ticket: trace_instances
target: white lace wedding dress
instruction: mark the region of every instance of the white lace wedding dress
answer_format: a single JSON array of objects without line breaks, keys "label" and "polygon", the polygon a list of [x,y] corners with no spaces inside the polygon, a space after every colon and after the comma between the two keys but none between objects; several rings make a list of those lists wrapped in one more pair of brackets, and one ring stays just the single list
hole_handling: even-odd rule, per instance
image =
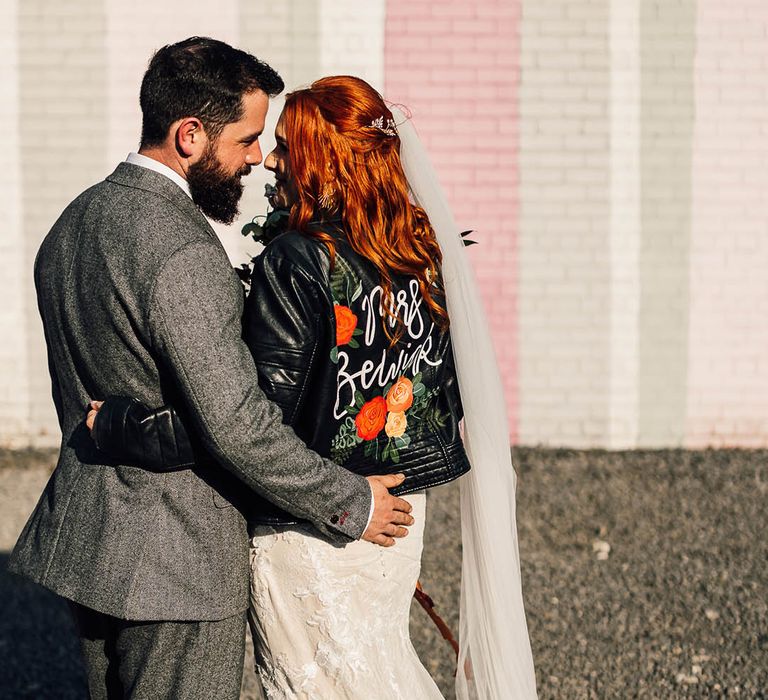
[{"label": "white lace wedding dress", "polygon": [[393,547],[385,548],[360,540],[342,547],[334,546],[310,526],[259,527],[251,541],[251,596],[250,619],[254,638],[256,669],[267,698],[313,700],[393,700],[399,698],[428,700],[444,698],[418,658],[409,637],[409,606],[419,576],[427,496],[422,492],[404,497],[412,503],[415,522],[406,538],[399,539]]}]

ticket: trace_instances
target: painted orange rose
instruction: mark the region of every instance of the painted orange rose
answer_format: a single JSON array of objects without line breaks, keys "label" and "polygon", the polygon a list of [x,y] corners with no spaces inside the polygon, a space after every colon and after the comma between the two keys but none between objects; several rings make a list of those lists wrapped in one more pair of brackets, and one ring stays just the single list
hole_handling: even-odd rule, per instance
[{"label": "painted orange rose", "polygon": [[364,440],[372,440],[378,435],[385,426],[387,410],[386,402],[383,396],[377,396],[364,404],[360,409],[355,419],[358,436]]},{"label": "painted orange rose", "polygon": [[392,386],[387,393],[386,400],[387,409],[394,413],[403,412],[409,409],[413,402],[413,386],[411,381],[402,375]]},{"label": "painted orange rose", "polygon": [[385,428],[385,432],[388,437],[393,438],[401,437],[405,432],[407,425],[407,419],[404,412],[390,412],[387,417]]},{"label": "painted orange rose", "polygon": [[358,320],[356,315],[348,307],[338,304],[334,306],[336,325],[336,344],[339,346],[346,344],[352,339],[354,330],[356,329]]}]

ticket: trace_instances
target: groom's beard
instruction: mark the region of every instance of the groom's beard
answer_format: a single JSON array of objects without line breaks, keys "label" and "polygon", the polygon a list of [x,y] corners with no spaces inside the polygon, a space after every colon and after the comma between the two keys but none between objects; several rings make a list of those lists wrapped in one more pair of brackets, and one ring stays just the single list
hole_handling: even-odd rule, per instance
[{"label": "groom's beard", "polygon": [[228,174],[217,158],[212,144],[208,143],[200,161],[190,166],[187,175],[187,179],[193,200],[204,214],[215,221],[225,224],[231,224],[239,213],[238,205],[243,192],[241,177],[250,174],[251,166],[245,166],[233,174]]}]

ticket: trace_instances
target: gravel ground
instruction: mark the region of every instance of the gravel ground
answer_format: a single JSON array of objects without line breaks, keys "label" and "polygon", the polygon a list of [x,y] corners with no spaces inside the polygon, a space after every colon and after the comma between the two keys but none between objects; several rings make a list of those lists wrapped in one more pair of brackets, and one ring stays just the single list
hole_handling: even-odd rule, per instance
[{"label": "gravel ground", "polygon": [[[529,624],[541,699],[601,698],[768,698],[768,535],[766,451],[638,451],[618,453],[521,449],[514,451],[519,470],[518,513],[521,555]],[[0,623],[0,698],[84,698],[85,692],[76,644],[64,604],[52,594],[3,572],[8,550],[39,495],[54,460],[50,452],[0,452],[0,553]],[[456,631],[459,577],[458,488],[451,484],[430,493],[422,583],[447,621]],[[412,610],[412,631],[415,647],[447,697],[451,697],[452,651],[416,604]],[[243,699],[257,698],[252,673],[245,674]]]}]

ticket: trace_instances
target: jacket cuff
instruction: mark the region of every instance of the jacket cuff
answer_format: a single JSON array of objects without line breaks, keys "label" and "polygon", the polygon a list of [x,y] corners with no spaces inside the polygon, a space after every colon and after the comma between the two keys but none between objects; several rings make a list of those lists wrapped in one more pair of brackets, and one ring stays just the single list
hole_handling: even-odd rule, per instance
[{"label": "jacket cuff", "polygon": [[365,528],[361,534],[359,539],[361,539],[363,535],[370,525],[373,516],[375,505],[373,490],[369,481],[368,483],[371,494],[371,500],[368,518],[366,522]]}]

